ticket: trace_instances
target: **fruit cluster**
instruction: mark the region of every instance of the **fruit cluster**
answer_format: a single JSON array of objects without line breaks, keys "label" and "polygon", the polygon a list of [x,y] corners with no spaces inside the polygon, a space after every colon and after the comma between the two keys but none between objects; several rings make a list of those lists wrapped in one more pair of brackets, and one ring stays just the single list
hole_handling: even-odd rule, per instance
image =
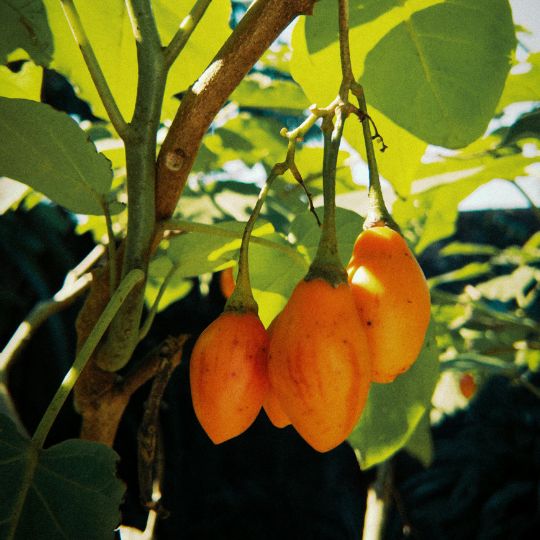
[{"label": "fruit cluster", "polygon": [[348,281],[334,285],[319,277],[305,279],[298,283],[284,309],[266,331],[255,312],[226,311],[202,333],[193,350],[190,368],[191,391],[195,412],[201,424],[213,442],[217,444],[240,434],[249,427],[263,406],[274,426],[281,427],[291,424],[312,447],[321,452],[334,448],[346,439],[358,421],[366,402],[371,382],[388,383],[411,366],[420,352],[430,318],[430,299],[427,284],[421,269],[401,235],[387,226],[377,226],[364,231],[358,237],[347,269]]}]

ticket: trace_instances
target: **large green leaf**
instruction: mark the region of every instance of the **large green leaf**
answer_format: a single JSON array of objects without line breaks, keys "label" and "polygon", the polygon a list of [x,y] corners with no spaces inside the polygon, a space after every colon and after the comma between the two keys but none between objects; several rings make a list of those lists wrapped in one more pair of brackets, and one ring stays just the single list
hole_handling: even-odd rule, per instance
[{"label": "large green leaf", "polygon": [[42,0],[0,0],[0,34],[2,38],[0,42],[0,64],[5,64],[10,53],[19,48],[26,50],[36,63],[45,66],[50,63],[53,48],[52,37],[47,21],[47,17]]},{"label": "large green leaf", "polygon": [[0,415],[0,512],[0,537],[4,540],[60,540],[82,538],[86,540],[112,540],[114,528],[118,525],[120,518],[119,507],[125,487],[116,477],[117,454],[106,445],[80,440],[68,440],[44,450],[34,448],[29,440],[20,435],[11,420],[4,415]]},{"label": "large green leaf", "polygon": [[2,135],[2,143],[0,147],[0,174],[24,183],[39,191],[57,203],[76,213],[91,214],[103,214],[101,201],[108,192],[112,181],[112,173],[109,161],[97,152],[84,133],[68,115],[57,111],[46,105],[26,100],[0,98],[0,131]]},{"label": "large green leaf", "polygon": [[[434,330],[430,326],[421,355],[407,372],[397,377],[394,382],[387,384],[372,383],[365,409],[358,424],[349,438],[349,442],[359,451],[361,468],[365,469],[385,461],[406,444],[412,436],[430,407],[431,399],[439,374],[438,352],[436,347]],[[403,343],[403,348],[408,345]]]},{"label": "large green leaf", "polygon": [[367,56],[362,80],[372,105],[410,132],[430,143],[451,148],[460,148],[482,135],[492,117],[501,94],[510,66],[510,55],[516,43],[510,8],[506,0],[476,0],[473,5],[467,0],[456,0],[442,3],[413,13],[385,36]]},{"label": "large green leaf", "polygon": [[[351,13],[357,14],[350,32],[352,61],[355,74],[365,86],[368,104],[411,133],[427,142],[450,147],[462,147],[482,134],[492,116],[510,66],[510,57],[515,41],[510,9],[506,0],[480,0],[472,5],[466,0],[398,0],[376,3],[357,1],[351,2]],[[331,101],[337,93],[341,79],[335,15],[336,3],[329,0],[323,0],[316,5],[312,20],[298,23],[293,34],[293,56],[290,71],[310,100],[322,106]]]},{"label": "large green leaf", "polygon": [[[134,37],[125,2],[121,0],[110,0],[97,6],[92,2],[78,2],[77,6],[85,29],[113,94],[121,111],[127,120],[131,119],[135,102],[138,72]],[[226,0],[214,0],[208,9],[202,22],[196,30],[170,72],[165,93],[165,117],[171,118],[180,103],[171,96],[187,89],[204,69],[230,31],[228,24],[231,3]],[[66,76],[79,92],[82,98],[90,103],[94,114],[106,118],[106,113],[89,74],[79,49],[74,40],[58,0],[45,0],[50,24],[54,35],[55,49],[52,67]],[[157,0],[152,3],[152,8],[157,21],[163,45],[167,45],[181,21],[194,4],[193,0],[180,3],[176,0]]]}]

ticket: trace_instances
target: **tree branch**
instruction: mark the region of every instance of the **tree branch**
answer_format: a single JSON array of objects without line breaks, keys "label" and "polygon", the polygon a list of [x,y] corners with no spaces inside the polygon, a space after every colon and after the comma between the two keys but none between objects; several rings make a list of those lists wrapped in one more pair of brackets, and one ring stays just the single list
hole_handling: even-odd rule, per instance
[{"label": "tree branch", "polygon": [[173,213],[195,159],[203,137],[214,118],[232,92],[264,52],[286,27],[297,15],[310,13],[316,0],[256,0],[201,77],[186,93],[161,149],[158,159],[158,174],[156,188],[156,220],[168,219]]}]

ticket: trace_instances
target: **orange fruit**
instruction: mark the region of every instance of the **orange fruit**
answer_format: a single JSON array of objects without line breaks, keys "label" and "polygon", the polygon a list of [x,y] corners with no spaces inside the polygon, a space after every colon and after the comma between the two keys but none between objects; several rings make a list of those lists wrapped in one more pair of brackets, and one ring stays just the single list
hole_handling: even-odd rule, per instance
[{"label": "orange fruit", "polygon": [[267,388],[266,361],[269,343],[267,333],[258,316],[251,312],[243,313],[226,311],[207,327],[197,340],[191,356],[190,369],[190,379],[192,398],[195,413],[204,430],[215,444],[228,440],[244,432],[252,423],[260,412]]},{"label": "orange fruit", "polygon": [[405,371],[414,363],[422,348],[430,317],[430,294],[426,280],[421,268],[401,235],[387,226],[371,228],[362,232],[356,240],[352,256],[347,268],[351,289],[362,326],[366,333],[371,356],[372,381],[382,383],[391,382],[397,376]]},{"label": "orange fruit", "polygon": [[335,287],[318,278],[308,281],[301,281],[296,287],[272,330],[268,362],[270,384],[286,414],[299,434],[316,450],[324,452],[337,446],[346,439],[356,424],[365,405],[369,389],[370,380],[369,352],[367,346],[367,339],[357,314],[351,292],[347,282]]}]

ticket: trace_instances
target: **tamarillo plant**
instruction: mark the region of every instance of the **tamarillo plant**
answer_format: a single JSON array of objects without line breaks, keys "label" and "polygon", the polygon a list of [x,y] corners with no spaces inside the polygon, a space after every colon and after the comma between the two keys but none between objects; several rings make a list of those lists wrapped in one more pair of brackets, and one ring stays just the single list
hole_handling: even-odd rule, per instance
[{"label": "tamarillo plant", "polygon": [[[513,102],[538,100],[529,79],[540,69],[538,55],[529,55],[530,74],[509,74],[517,39],[508,0],[477,0],[474,7],[450,1],[393,3],[357,0],[255,0],[250,3],[225,0],[117,0],[86,2],[79,0],[0,1],[0,211],[5,212],[46,198],[75,217],[79,234],[90,230],[97,246],[67,276],[59,291],[30,312],[3,347],[0,363],[0,538],[8,540],[75,538],[106,540],[123,521],[119,510],[125,487],[115,474],[119,456],[112,448],[131,396],[152,381],[139,435],[139,477],[142,501],[155,516],[159,490],[157,427],[161,399],[187,339],[180,329],[140,361],[135,349],[148,343],[156,315],[196,286],[203,290],[207,275],[238,265],[237,283],[222,284],[227,301],[223,313],[196,339],[189,365],[193,408],[204,431],[218,445],[243,434],[263,409],[274,426],[294,430],[317,451],[326,453],[348,439],[363,470],[377,465],[380,479],[386,478],[391,457],[403,447],[427,464],[431,460],[430,403],[440,372],[503,373],[535,394],[531,380],[539,328],[525,311],[532,305],[527,282],[511,299],[522,312],[502,315],[487,304],[500,293],[488,283],[457,296],[437,287],[455,278],[443,275],[426,279],[415,257],[454,232],[459,202],[497,176],[513,182],[539,160],[521,145],[530,132],[518,120],[506,138],[500,131],[484,134],[491,120]],[[21,420],[10,374],[26,344],[45,321],[80,298],[85,298],[74,325],[78,341],[71,365],[34,431]],[[93,113],[83,120],[50,106],[43,78],[53,70],[67,80]],[[495,322],[515,335],[510,356],[493,358],[463,331]],[[82,419],[79,437],[56,443],[49,435],[62,406],[73,407]],[[518,268],[533,268],[539,240],[533,236],[522,253]],[[429,144],[453,150],[454,156],[425,160]],[[389,183],[385,191],[396,201],[388,211],[379,174]],[[369,503],[368,512],[379,512],[379,537],[385,505]],[[464,269],[485,277],[497,263],[494,253],[488,269]],[[282,32],[295,22],[292,34]]]}]

